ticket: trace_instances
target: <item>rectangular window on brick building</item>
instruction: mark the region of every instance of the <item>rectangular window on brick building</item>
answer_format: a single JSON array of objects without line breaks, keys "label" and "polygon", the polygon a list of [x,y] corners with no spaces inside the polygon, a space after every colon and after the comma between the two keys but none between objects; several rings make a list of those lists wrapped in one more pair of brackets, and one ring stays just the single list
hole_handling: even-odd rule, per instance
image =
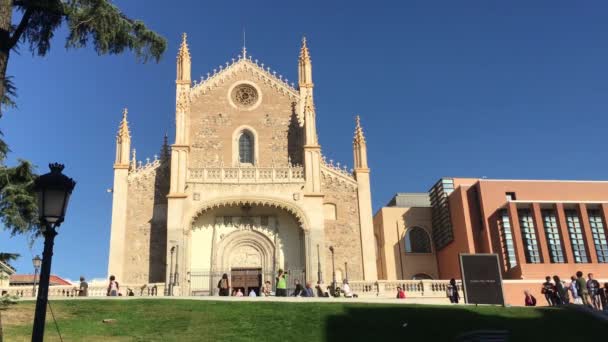
[{"label": "rectangular window on brick building", "polygon": [[541,214],[542,214],[544,228],[547,242],[549,249],[550,259],[551,263],[564,263],[565,261],[564,254],[563,250],[555,213],[553,210],[542,210]]},{"label": "rectangular window on brick building", "polygon": [[506,197],[507,201],[514,201],[516,200],[516,196],[515,192],[506,192]]},{"label": "rectangular window on brick building", "polygon": [[589,261],[586,248],[585,243],[583,232],[581,226],[580,220],[578,214],[576,210],[565,210],[566,221],[570,238],[574,259],[575,263],[588,263]]},{"label": "rectangular window on brick building", "polygon": [[519,217],[523,243],[524,243],[525,249],[526,263],[541,263],[539,248],[535,230],[534,223],[531,213],[529,209],[519,209],[518,212]]},{"label": "rectangular window on brick building", "polygon": [[509,269],[517,265],[515,250],[513,240],[512,230],[508,213],[507,209],[503,209],[500,214],[500,221],[502,241],[503,256],[507,267]]},{"label": "rectangular window on brick building", "polygon": [[603,221],[599,210],[593,209],[588,211],[589,221],[596,250],[599,263],[608,263],[608,244],[606,234],[605,226]]}]

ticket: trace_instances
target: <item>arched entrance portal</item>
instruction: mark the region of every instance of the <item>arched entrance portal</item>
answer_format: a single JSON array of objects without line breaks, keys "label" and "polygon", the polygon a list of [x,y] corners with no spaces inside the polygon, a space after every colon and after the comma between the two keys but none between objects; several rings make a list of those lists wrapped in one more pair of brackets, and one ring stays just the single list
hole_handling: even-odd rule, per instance
[{"label": "arched entrance portal", "polygon": [[259,294],[264,282],[269,281],[274,288],[275,277],[278,269],[291,270],[290,284],[292,288],[296,280],[305,283],[306,251],[305,245],[306,235],[299,220],[291,213],[281,208],[252,204],[238,205],[233,204],[208,209],[200,213],[193,221],[190,243],[189,267],[190,293],[194,295],[213,295],[218,293],[217,284],[223,274],[228,274],[233,289],[239,288],[247,295],[251,290]]}]

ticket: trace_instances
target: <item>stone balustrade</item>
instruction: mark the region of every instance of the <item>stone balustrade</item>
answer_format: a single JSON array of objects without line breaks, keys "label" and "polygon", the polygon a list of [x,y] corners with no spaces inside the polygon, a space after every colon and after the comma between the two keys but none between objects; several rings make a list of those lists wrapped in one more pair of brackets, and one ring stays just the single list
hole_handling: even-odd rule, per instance
[{"label": "stone balustrade", "polygon": [[206,168],[193,168],[189,169],[188,181],[198,183],[226,183],[231,184],[266,183],[300,183],[304,182],[304,169],[300,166],[293,166],[289,167],[228,167]]},{"label": "stone balustrade", "polygon": [[[165,283],[158,283],[156,284],[120,284],[120,292],[123,296],[127,296],[127,290],[131,288],[134,296],[164,296]],[[60,286],[50,286],[48,294],[49,298],[68,297],[78,297],[78,285],[62,285]],[[33,297],[33,290],[32,286],[9,286],[11,287],[0,288],[0,293],[6,292],[9,296],[26,297]],[[107,285],[90,285],[88,289],[88,297],[103,297],[107,295]]]},{"label": "stone balustrade", "polygon": [[[392,298],[396,296],[397,292],[397,287],[403,288],[408,298],[447,298],[447,287],[450,281],[444,280],[393,280],[395,281],[382,280],[378,281],[350,281],[349,284],[353,292],[357,294],[361,297],[371,297]],[[463,297],[462,286],[461,282],[457,280],[457,285],[462,298]]]}]

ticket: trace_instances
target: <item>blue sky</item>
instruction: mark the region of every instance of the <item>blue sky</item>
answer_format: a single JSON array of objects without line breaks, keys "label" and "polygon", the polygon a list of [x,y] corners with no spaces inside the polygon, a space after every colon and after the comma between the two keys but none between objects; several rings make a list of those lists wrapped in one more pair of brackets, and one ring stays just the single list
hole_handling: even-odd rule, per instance
[{"label": "blue sky", "polygon": [[[193,78],[198,78],[239,54],[244,26],[249,53],[292,81],[297,79],[297,59],[301,36],[307,35],[312,55],[319,137],[326,156],[352,166],[352,139],[355,114],[361,114],[368,143],[374,211],[387,202],[395,192],[426,191],[441,176],[552,179],[606,179],[606,129],[608,125],[608,3],[601,1],[307,1],[305,7],[294,1],[174,1],[147,1],[114,1],[131,17],[139,18],[170,41],[161,63],[137,64],[132,54],[99,57],[90,49],[64,50],[65,31],[59,31],[47,58],[32,57],[25,47],[11,55],[8,70],[18,88],[18,107],[0,118],[0,127],[13,152],[9,162],[21,157],[32,161],[45,173],[49,162],[58,161],[67,164],[64,172],[78,181],[66,219],[57,238],[52,272],[73,280],[82,274],[89,278],[106,276],[112,196],[105,191],[112,186],[115,135],[123,107],[128,106],[133,142],[140,160],[158,153],[165,130],[173,137],[175,57],[182,31],[188,33],[193,65]],[[14,264],[20,273],[31,272],[31,256],[42,253],[40,240],[30,250],[24,237],[11,238],[6,232],[0,232],[0,251],[22,253],[22,258]]]}]

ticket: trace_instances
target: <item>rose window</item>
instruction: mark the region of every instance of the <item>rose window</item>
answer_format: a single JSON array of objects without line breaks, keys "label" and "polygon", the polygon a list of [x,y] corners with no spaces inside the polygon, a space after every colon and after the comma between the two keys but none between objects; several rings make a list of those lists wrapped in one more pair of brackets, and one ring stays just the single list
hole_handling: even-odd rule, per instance
[{"label": "rose window", "polygon": [[233,90],[232,94],[232,98],[235,104],[242,107],[249,107],[254,105],[258,100],[258,93],[255,87],[248,84],[243,84],[236,86]]}]

